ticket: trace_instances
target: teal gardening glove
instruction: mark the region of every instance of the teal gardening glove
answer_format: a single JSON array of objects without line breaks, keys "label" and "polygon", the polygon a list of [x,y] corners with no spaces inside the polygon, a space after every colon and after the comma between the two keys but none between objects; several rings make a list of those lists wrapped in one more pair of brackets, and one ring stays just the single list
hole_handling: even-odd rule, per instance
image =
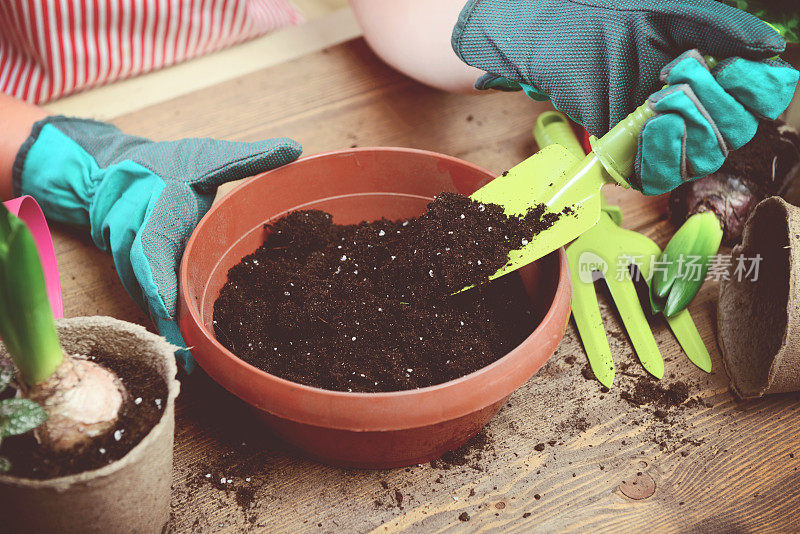
[{"label": "teal gardening glove", "polygon": [[[196,225],[210,207],[219,185],[281,166],[299,158],[301,145],[289,139],[275,139],[252,143],[199,139],[159,142],[124,134],[112,125],[88,120],[51,116],[35,124],[31,134],[18,152],[13,169],[14,194],[34,196],[48,217],[58,222],[89,227],[92,239],[99,248],[112,254],[116,269],[127,291],[142,309],[148,311],[160,333],[175,345],[185,347],[176,319],[179,265],[185,245]],[[188,372],[195,365],[187,349],[177,353]]]},{"label": "teal gardening glove", "polygon": [[[648,194],[659,194],[677,187],[682,181],[703,176],[718,169],[731,149],[739,148],[755,134],[756,115],[775,118],[789,105],[799,74],[782,61],[768,59],[785,50],[785,41],[769,26],[746,12],[709,0],[470,0],[463,10],[452,36],[453,48],[463,61],[488,72],[475,83],[479,89],[524,90],[532,99],[551,99],[555,107],[578,121],[593,135],[602,135],[647,99],[657,115],[643,128],[633,186]],[[697,52],[681,55],[685,50],[697,48],[718,58],[728,58],[710,72]],[[650,95],[666,82],[677,86]]]}]

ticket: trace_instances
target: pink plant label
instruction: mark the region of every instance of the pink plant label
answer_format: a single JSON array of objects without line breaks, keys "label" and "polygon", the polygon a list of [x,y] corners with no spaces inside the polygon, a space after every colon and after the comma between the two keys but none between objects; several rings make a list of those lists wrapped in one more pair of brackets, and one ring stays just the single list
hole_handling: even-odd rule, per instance
[{"label": "pink plant label", "polygon": [[63,318],[63,305],[59,274],[53,242],[46,219],[38,203],[31,196],[24,196],[3,203],[10,211],[24,221],[30,230],[36,243],[44,273],[48,296],[55,318]]}]

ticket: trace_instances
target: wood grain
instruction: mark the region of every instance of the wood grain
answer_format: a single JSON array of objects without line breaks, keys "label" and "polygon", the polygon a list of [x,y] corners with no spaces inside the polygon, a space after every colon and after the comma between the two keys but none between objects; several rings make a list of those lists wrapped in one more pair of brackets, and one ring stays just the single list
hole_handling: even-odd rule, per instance
[{"label": "wood grain", "polygon": [[[662,321],[654,321],[653,329],[666,362],[665,386],[684,381],[695,401],[669,410],[666,422],[655,416],[653,406],[634,406],[621,397],[644,373],[634,356],[610,302],[600,295],[614,358],[620,371],[614,389],[604,393],[597,381],[584,379],[585,356],[572,324],[549,364],[512,396],[507,406],[489,423],[490,445],[462,466],[424,465],[389,471],[360,471],[325,467],[296,456],[264,433],[245,407],[200,373],[184,378],[178,406],[172,531],[361,532],[536,531],[787,532],[800,530],[800,449],[800,395],[784,395],[751,402],[736,401],[730,394],[714,338],[716,284],[706,284],[690,309],[712,355],[714,370],[708,376],[689,362]],[[306,155],[351,146],[408,146],[448,153],[500,173],[534,151],[530,130],[537,114],[550,106],[515,95],[458,96],[432,91],[384,67],[358,40],[114,119],[124,131],[160,139],[200,136],[245,140],[287,135],[304,143]],[[96,251],[86,237],[59,227],[55,231],[68,315],[104,313],[141,323],[144,319],[116,279],[110,258]],[[673,229],[664,219],[665,198],[650,199],[616,187],[606,194],[623,208],[626,228],[639,229],[664,245]],[[652,496],[638,501],[625,496],[618,487],[645,478],[656,486]],[[458,519],[466,511],[469,521]]]}]

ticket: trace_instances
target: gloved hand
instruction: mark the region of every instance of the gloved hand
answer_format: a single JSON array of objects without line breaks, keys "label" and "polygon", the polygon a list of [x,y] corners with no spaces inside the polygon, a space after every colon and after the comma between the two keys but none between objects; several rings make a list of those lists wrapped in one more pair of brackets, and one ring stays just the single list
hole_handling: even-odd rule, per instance
[{"label": "gloved hand", "polygon": [[712,69],[696,49],[681,55],[662,69],[660,79],[668,86],[650,96],[647,102],[656,115],[645,123],[640,136],[636,164],[636,172],[630,183],[645,194],[654,195],[670,191],[685,182],[711,174],[720,168],[731,150],[738,149],[753,138],[758,127],[756,114],[775,120],[789,104],[794,93],[800,73],[780,60],[754,61],[741,58],[729,58]]},{"label": "gloved hand", "polygon": [[[797,72],[780,61],[761,62],[785,50],[785,40],[767,24],[745,12],[711,0],[470,0],[462,11],[452,36],[452,46],[464,62],[488,72],[475,83],[478,89],[524,90],[532,99],[551,99],[555,107],[573,118],[594,135],[602,135],[662,86],[658,76],[664,67],[664,82],[687,85],[656,93],[649,102],[661,116],[647,124],[640,145],[638,176],[631,184],[650,195],[669,191],[683,181],[718,170],[729,149],[736,149],[755,135],[755,113],[774,118],[787,107],[797,81]],[[728,58],[710,75],[702,63],[673,61],[688,49],[698,49],[717,58]],[[676,141],[686,139],[684,151]]]},{"label": "gloved hand", "polygon": [[660,88],[659,71],[686,50],[696,49],[720,59],[736,56],[754,60],[763,60],[780,54],[785,48],[785,40],[768,25],[744,11],[710,0],[468,0],[452,33],[452,45],[457,55],[466,63],[489,73],[478,81],[477,88],[524,89],[532,97],[551,100],[555,107],[581,124],[593,135],[602,135]]},{"label": "gloved hand", "polygon": [[[35,124],[31,134],[18,152],[13,168],[13,183],[16,194],[34,196],[50,219],[65,223],[89,227],[93,241],[101,249],[111,253],[118,273],[126,289],[143,310],[148,311],[161,334],[174,344],[185,348],[176,320],[178,270],[184,247],[196,225],[210,207],[218,186],[226,182],[247,177],[288,163],[299,157],[302,148],[295,141],[283,138],[251,143],[199,139],[159,142],[124,134],[112,125],[88,120],[51,116]],[[188,372],[194,366],[190,354],[185,350],[178,353]]]}]

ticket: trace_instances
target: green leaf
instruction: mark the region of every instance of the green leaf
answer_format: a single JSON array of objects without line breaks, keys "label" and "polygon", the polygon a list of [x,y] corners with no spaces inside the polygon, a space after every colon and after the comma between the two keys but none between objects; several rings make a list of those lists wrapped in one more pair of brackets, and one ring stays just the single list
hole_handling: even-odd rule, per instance
[{"label": "green leaf", "polygon": [[722,226],[713,212],[700,212],[688,218],[672,237],[659,259],[668,266],[662,276],[654,276],[651,285],[651,306],[654,313],[661,311],[668,317],[675,315],[687,306],[697,293],[702,285],[710,265],[719,248],[722,237]]},{"label": "green leaf", "polygon": [[6,458],[2,456],[0,456],[0,473],[4,473],[10,471],[10,470],[12,466],[11,462]]},{"label": "green leaf", "polygon": [[800,12],[796,9],[791,9],[795,6],[789,6],[789,2],[776,2],[772,0],[767,1],[763,0],[722,0],[724,3],[747,12],[756,17],[770,24],[789,42],[798,42],[800,35],[798,31],[800,27]]},{"label": "green leaf", "polygon": [[23,380],[31,386],[44,381],[57,369],[63,358],[36,244],[26,224],[0,204],[0,337]]},{"label": "green leaf", "polygon": [[10,361],[0,357],[0,392],[2,392],[10,383],[13,379],[15,371],[13,366]]},{"label": "green leaf", "polygon": [[22,434],[31,430],[37,427],[47,419],[47,414],[45,410],[36,403],[28,399],[15,398],[0,401],[0,435],[4,437],[9,436]]}]

